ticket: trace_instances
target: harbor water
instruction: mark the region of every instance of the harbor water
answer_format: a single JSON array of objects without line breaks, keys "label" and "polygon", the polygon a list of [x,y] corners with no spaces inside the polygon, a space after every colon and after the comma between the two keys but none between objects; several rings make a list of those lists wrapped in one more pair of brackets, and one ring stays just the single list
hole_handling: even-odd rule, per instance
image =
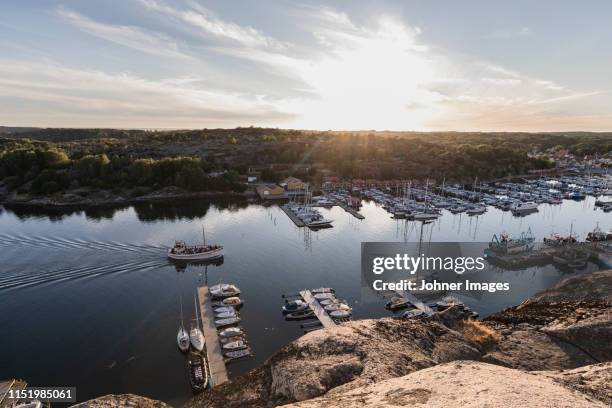
[{"label": "harbor water", "polygon": [[[599,224],[603,230],[612,228],[612,214],[595,209],[593,197],[580,201],[564,200],[562,205],[539,205],[539,212],[519,218],[491,207],[482,216],[452,215],[444,209],[442,217],[430,224],[394,219],[376,203],[366,201],[360,211],[366,218],[360,221],[339,207],[320,209],[325,218],[334,219],[333,228],[316,231],[297,227],[276,204],[264,205],[233,201],[141,204],[123,208],[50,213],[33,210],[0,208],[0,378],[23,378],[32,386],[76,386],[79,401],[110,393],[133,393],[179,405],[191,397],[184,356],[177,350],[176,341],[181,297],[186,323],[194,317],[194,296],[198,286],[232,281],[240,287],[245,305],[240,314],[255,357],[228,366],[230,377],[254,368],[283,346],[303,333],[298,323],[285,321],[280,313],[281,295],[305,288],[331,286],[354,307],[354,319],[389,316],[384,307],[386,300],[363,301],[360,277],[360,242],[377,241],[487,242],[502,231],[516,236],[530,228],[538,241],[554,232],[569,234],[571,227],[581,240]],[[516,303],[570,275],[549,265],[508,272],[502,277],[513,285],[513,291],[482,296],[469,305],[484,316]],[[176,265],[166,260],[166,249],[178,239],[193,243],[201,242],[201,225],[205,225],[208,241],[225,245],[225,257],[219,265]],[[576,273],[585,273],[595,267],[591,266]]]}]

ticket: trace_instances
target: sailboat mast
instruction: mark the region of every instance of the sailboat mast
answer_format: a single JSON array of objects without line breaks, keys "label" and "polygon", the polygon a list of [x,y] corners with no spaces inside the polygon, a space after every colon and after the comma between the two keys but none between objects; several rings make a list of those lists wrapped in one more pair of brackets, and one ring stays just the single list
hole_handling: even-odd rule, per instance
[{"label": "sailboat mast", "polygon": [[204,225],[202,225],[203,240],[203,244],[204,246],[206,245],[205,232]]},{"label": "sailboat mast", "polygon": [[198,308],[197,307],[197,300],[194,294],[194,301],[195,311],[196,325],[199,330]]}]

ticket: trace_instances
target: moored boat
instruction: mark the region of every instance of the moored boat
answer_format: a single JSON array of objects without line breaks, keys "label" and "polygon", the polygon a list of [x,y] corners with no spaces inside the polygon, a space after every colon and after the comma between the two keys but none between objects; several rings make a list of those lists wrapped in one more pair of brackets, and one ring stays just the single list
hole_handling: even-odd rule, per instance
[{"label": "moored boat", "polygon": [[209,381],[209,377],[208,368],[206,363],[203,357],[199,354],[194,353],[190,353],[188,361],[190,383],[193,391],[197,393],[203,391],[207,386]]},{"label": "moored boat", "polygon": [[240,336],[244,335],[244,332],[241,327],[229,327],[224,329],[219,332],[219,336],[222,337],[227,338],[236,336]]},{"label": "moored boat", "polygon": [[232,351],[226,351],[223,353],[226,358],[230,360],[234,360],[248,357],[251,355],[251,351],[249,347],[245,349],[238,350]]},{"label": "moored boat", "polygon": [[225,350],[232,351],[230,350],[235,350],[246,349],[248,346],[246,342],[242,339],[231,342],[228,342],[222,345],[222,349]]},{"label": "moored boat", "polygon": [[194,349],[198,351],[202,351],[204,347],[204,338],[199,326],[197,303],[194,297],[195,305],[195,324],[192,323],[189,335],[190,342]]},{"label": "moored boat", "polygon": [[214,285],[209,287],[209,292],[213,298],[220,298],[235,297],[241,293],[239,288],[236,285],[232,284],[221,283],[221,284]]},{"label": "moored boat", "polygon": [[228,318],[216,319],[214,324],[218,327],[221,327],[233,325],[238,323],[242,320],[238,317],[230,317]]}]

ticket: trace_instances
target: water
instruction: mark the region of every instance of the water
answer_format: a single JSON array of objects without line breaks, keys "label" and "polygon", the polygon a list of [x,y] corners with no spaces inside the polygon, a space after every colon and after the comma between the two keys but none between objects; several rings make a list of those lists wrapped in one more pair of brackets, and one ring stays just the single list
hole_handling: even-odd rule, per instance
[{"label": "water", "polygon": [[[367,219],[359,221],[338,207],[321,210],[326,217],[334,219],[334,228],[315,232],[296,227],[278,207],[235,202],[167,204],[142,204],[134,207],[57,213],[0,209],[0,378],[24,378],[32,385],[76,386],[79,401],[109,393],[135,393],[179,405],[191,396],[183,357],[175,343],[179,317],[179,300],[182,296],[185,320],[194,318],[193,297],[197,286],[225,281],[238,283],[246,304],[242,311],[243,324],[255,354],[255,358],[228,366],[232,377],[260,364],[279,348],[302,334],[298,323],[284,321],[280,313],[281,294],[309,287],[330,286],[353,304],[355,318],[388,316],[382,297],[369,302],[363,300],[360,279],[360,242],[365,241],[417,241],[421,235],[425,241],[489,241],[492,234],[504,231],[515,235],[530,227],[539,240],[554,231],[568,233],[572,222],[574,231],[582,238],[599,223],[603,229],[611,228],[612,215],[594,209],[594,198],[580,202],[567,201],[561,206],[540,205],[540,212],[519,219],[491,207],[485,215],[475,217],[447,213],[438,221],[420,228],[421,224],[392,219],[384,210],[373,203],[366,203],[361,211]],[[519,302],[525,297],[556,283],[564,275],[551,266],[499,273],[494,278],[513,281],[514,290],[506,294],[487,295],[465,301],[484,316]],[[165,260],[165,248],[179,238],[193,243],[201,239],[201,224],[205,224],[208,238],[225,246],[225,257],[222,265],[179,268]]]}]

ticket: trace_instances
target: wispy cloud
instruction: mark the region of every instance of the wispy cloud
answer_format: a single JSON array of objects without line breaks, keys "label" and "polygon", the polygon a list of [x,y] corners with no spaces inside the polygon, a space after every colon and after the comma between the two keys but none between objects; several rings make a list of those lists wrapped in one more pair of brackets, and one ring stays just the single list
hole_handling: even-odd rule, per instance
[{"label": "wispy cloud", "polygon": [[224,39],[234,41],[244,46],[253,47],[262,47],[285,48],[287,44],[265,35],[251,26],[242,26],[232,22],[225,21],[215,16],[212,12],[201,6],[194,7],[189,9],[179,9],[171,6],[161,1],[153,0],[139,0],[148,10],[163,13],[171,17],[175,18],[196,28],[202,33]]},{"label": "wispy cloud", "polygon": [[141,28],[130,26],[107,24],[96,21],[80,14],[65,7],[57,7],[57,14],[81,30],[95,36],[145,53],[163,57],[180,58],[190,58],[187,54],[183,53],[179,48],[176,42],[166,35],[145,30]]}]

